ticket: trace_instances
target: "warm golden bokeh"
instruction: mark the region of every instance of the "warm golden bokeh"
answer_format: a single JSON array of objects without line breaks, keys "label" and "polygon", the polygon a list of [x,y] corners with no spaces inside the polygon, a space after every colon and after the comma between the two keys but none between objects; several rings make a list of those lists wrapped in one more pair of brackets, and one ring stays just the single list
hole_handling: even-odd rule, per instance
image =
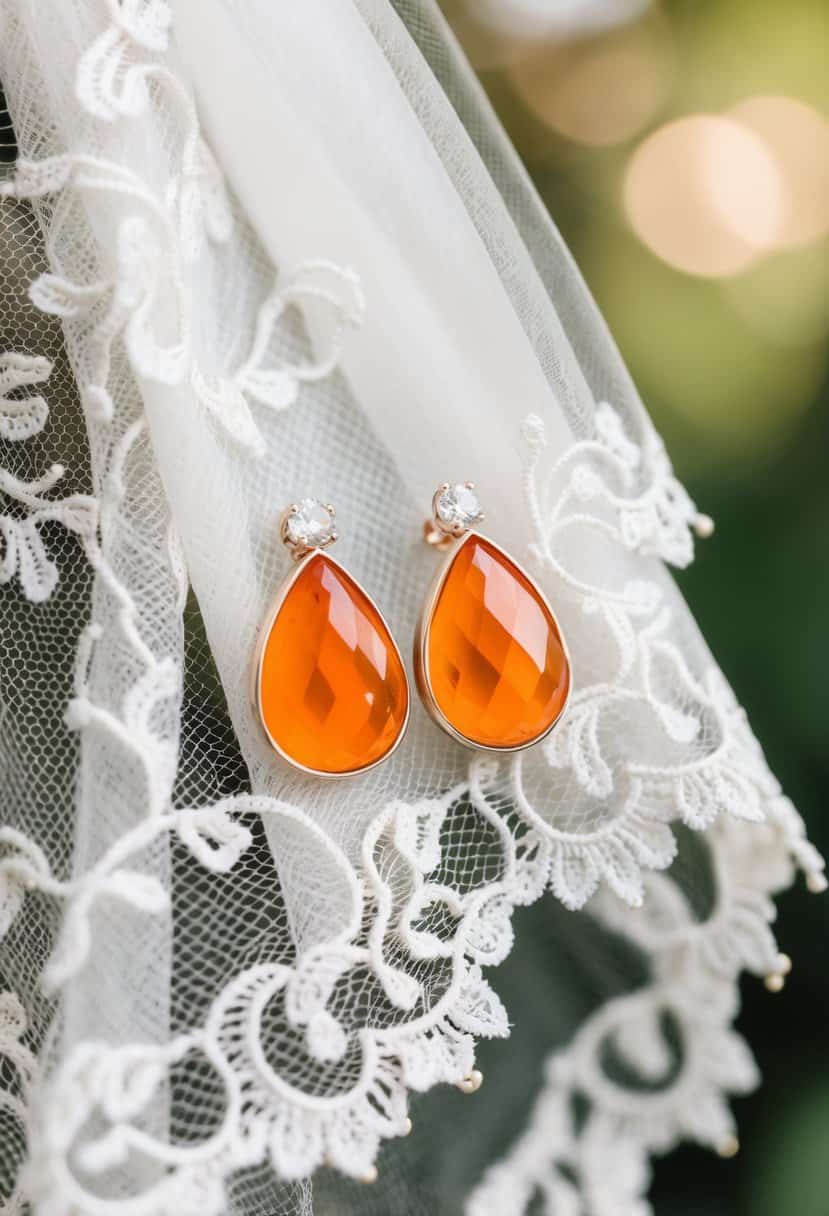
[{"label": "warm golden bokeh", "polygon": [[730,110],[730,116],[753,132],[763,141],[776,162],[783,185],[783,208],[775,243],[778,249],[800,248],[818,241],[829,232],[829,123],[816,109],[795,98],[784,96],[762,95],[745,98]]},{"label": "warm golden bokeh", "polygon": [[484,747],[521,747],[544,735],[560,714],[569,691],[570,671],[556,623],[534,586],[498,548],[474,534],[459,547],[440,590],[430,624],[427,645],[428,677],[432,695],[443,717],[464,738]]},{"label": "warm golden bokeh", "polygon": [[288,591],[265,644],[260,667],[259,698],[264,725],[274,743],[292,762],[317,772],[339,775],[367,768],[391,751],[407,721],[408,687],[402,662],[379,612],[349,575],[324,555],[317,554],[308,559]]},{"label": "warm golden bokeh", "polygon": [[671,266],[704,277],[726,277],[748,268],[762,252],[773,247],[783,219],[783,186],[778,168],[763,139],[733,119],[698,113],[660,127],[640,145],[632,157],[624,181],[624,205],[630,223],[643,243]]},{"label": "warm golden bokeh", "polygon": [[[497,1],[500,25],[488,20],[479,0],[443,0],[444,6],[566,242],[576,257],[658,426],[681,452],[684,470],[758,469],[807,424],[826,375],[826,338],[829,333],[829,115],[826,86],[829,4],[824,0],[658,0],[634,8],[585,0],[518,0],[514,6]],[[613,28],[595,20],[601,9],[615,18]],[[518,19],[530,10],[539,18],[534,25]]]},{"label": "warm golden bokeh", "polygon": [[673,75],[673,57],[668,25],[656,12],[643,21],[602,36],[582,39],[575,43],[542,44],[527,51],[509,66],[509,78],[519,97],[538,120],[573,143],[599,147],[614,146],[636,135],[654,118],[669,96]]}]

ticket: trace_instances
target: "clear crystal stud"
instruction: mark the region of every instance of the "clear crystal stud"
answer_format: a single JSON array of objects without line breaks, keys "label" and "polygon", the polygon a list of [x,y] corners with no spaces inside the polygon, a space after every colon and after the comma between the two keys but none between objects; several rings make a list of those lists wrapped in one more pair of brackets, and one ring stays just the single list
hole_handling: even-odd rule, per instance
[{"label": "clear crystal stud", "polygon": [[282,515],[281,536],[284,543],[292,550],[293,555],[297,560],[313,549],[323,549],[337,538],[334,507],[312,498],[304,498],[298,502],[291,504]]},{"label": "clear crystal stud", "polygon": [[458,535],[483,518],[479,500],[474,491],[473,483],[467,482],[454,485],[445,484],[440,487],[434,498],[434,506],[435,520],[441,529],[454,535]]}]

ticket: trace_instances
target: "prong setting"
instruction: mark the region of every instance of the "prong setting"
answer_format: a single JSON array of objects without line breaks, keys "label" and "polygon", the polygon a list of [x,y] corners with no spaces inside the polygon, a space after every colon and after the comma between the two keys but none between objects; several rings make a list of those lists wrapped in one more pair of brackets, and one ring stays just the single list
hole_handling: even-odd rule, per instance
[{"label": "prong setting", "polygon": [[289,550],[295,561],[299,561],[312,551],[325,549],[337,539],[337,531],[334,523],[336,512],[334,506],[312,498],[305,498],[289,505],[282,513],[280,520],[280,538]]},{"label": "prong setting", "polygon": [[474,482],[467,481],[453,485],[441,482],[432,499],[432,519],[429,527],[439,535],[456,538],[484,519],[477,496],[474,492]]}]

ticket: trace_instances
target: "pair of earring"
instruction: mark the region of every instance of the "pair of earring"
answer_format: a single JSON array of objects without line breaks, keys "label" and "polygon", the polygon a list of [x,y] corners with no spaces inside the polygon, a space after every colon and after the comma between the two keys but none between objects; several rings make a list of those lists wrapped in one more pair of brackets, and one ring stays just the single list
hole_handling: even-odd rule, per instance
[{"label": "pair of earring", "polygon": [[[410,714],[409,685],[400,652],[378,607],[336,559],[323,552],[337,538],[334,507],[305,498],[282,512],[281,537],[298,564],[280,589],[260,636],[254,668],[254,701],[267,738],[277,753],[299,770],[319,777],[340,777],[366,772],[388,758],[401,742]],[[426,541],[447,554],[426,596],[414,641],[414,667],[418,690],[429,714],[449,735],[465,745],[495,752],[519,751],[539,741],[553,729],[566,708],[572,681],[568,651],[552,609],[535,582],[496,544],[476,530],[483,518],[473,484],[441,485],[434,495],[432,518],[423,526]]]}]

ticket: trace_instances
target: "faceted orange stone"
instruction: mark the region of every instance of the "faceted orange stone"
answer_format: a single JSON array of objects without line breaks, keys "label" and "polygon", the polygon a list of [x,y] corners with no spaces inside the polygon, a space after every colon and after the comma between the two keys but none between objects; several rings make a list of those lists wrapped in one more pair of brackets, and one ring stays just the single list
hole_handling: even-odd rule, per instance
[{"label": "faceted orange stone", "polygon": [[338,565],[320,553],[307,560],[288,591],[264,645],[259,672],[259,700],[263,722],[273,742],[293,762],[321,773],[342,774],[361,770],[381,759],[393,747],[406,723],[409,690],[401,659],[381,616],[354,580]]},{"label": "faceted orange stone", "polygon": [[524,746],[543,735],[562,711],[569,690],[570,670],[555,620],[532,582],[495,546],[474,533],[459,547],[440,589],[430,624],[425,656],[432,695],[441,713],[457,732],[475,744],[498,749]]}]

